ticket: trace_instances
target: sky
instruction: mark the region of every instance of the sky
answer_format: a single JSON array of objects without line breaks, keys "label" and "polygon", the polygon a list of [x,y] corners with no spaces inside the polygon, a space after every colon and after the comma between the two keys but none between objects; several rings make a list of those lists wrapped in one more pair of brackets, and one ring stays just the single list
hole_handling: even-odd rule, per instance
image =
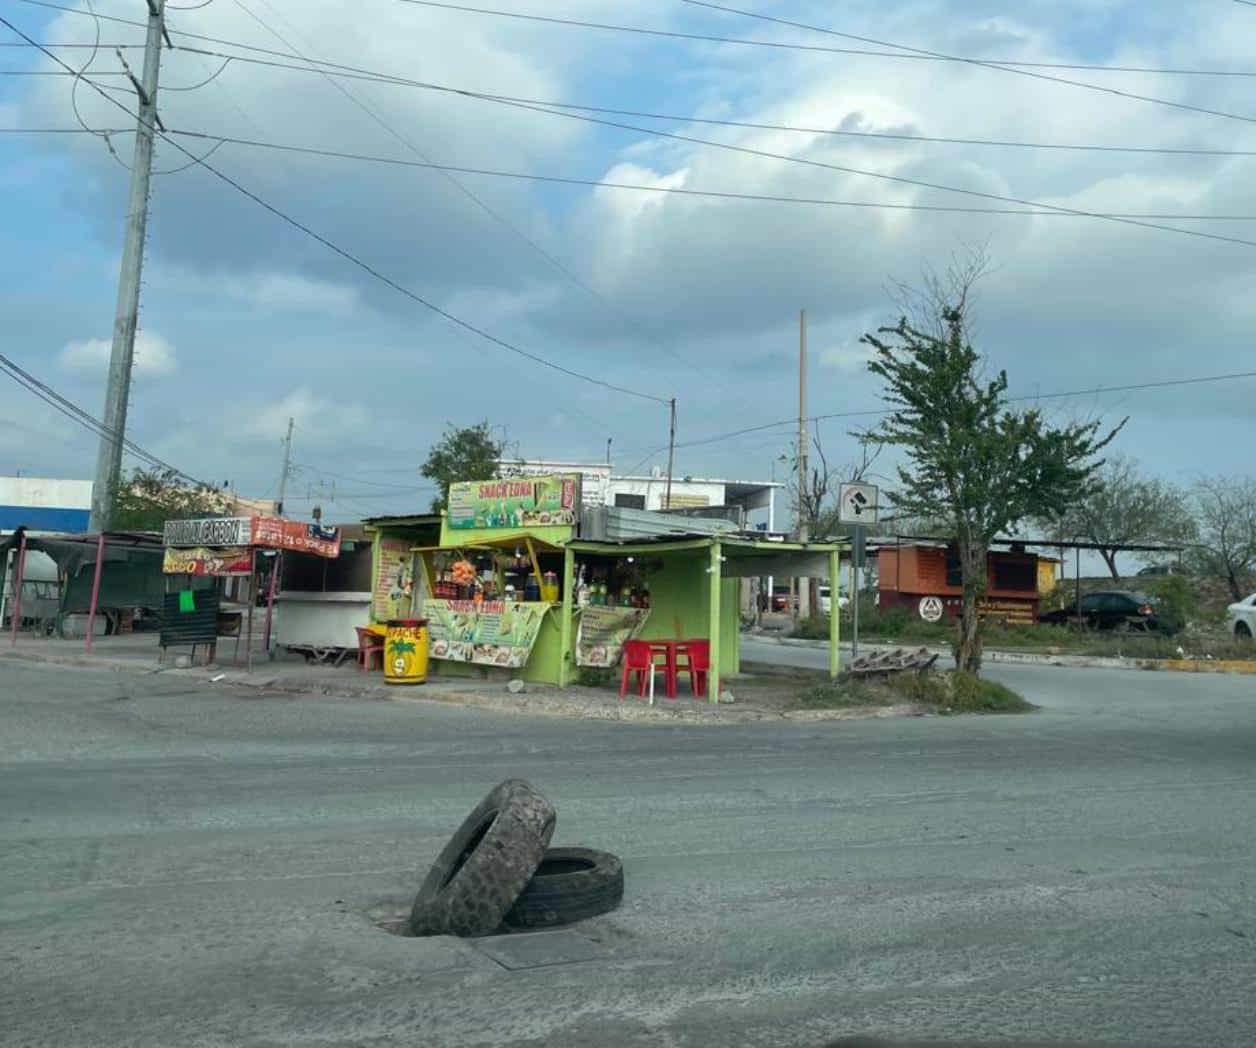
[{"label": "sky", "polygon": [[[794,433],[788,423],[715,442],[709,438],[797,415],[798,310],[809,314],[809,413],[870,412],[883,406],[859,336],[897,318],[893,289],[982,245],[993,265],[978,287],[975,344],[1019,397],[1256,370],[1249,334],[1256,305],[1256,158],[926,142],[920,136],[1112,147],[1256,151],[1256,78],[1036,68],[1030,71],[1177,103],[1174,107],[979,65],[649,36],[427,7],[402,0],[192,0],[167,10],[170,28],[467,91],[659,114],[669,119],[600,115],[618,128],[444,92],[229,61],[186,49],[268,57],[182,36],[163,56],[159,109],[167,128],[212,136],[177,140],[198,156],[222,136],[348,153],[600,183],[596,186],[463,174],[222,144],[207,163],[374,271],[374,276],[160,141],[153,185],[128,437],[188,474],[261,497],[276,492],[286,420],[295,419],[288,510],[300,516],[318,502],[329,520],[425,508],[431,497],[417,468],[445,427],[489,420],[524,458],[602,461],[609,445],[618,472],[666,465],[668,398],[677,398],[677,476],[781,477]],[[0,310],[5,355],[96,416],[102,412],[135,119],[69,76],[0,75]],[[902,45],[983,60],[1255,71],[1256,8],[1221,0],[1183,6],[1155,0],[885,3],[729,0],[729,6]],[[1053,419],[1129,420],[1113,449],[1180,484],[1204,473],[1250,473],[1252,378],[1044,399]],[[842,49],[871,45],[672,0],[482,0],[504,11],[722,37]],[[97,439],[6,379],[0,387],[0,473],[90,478]],[[1146,220],[1253,242],[1247,245],[1089,217],[962,213],[744,200],[611,189],[606,182],[706,192],[939,207],[1022,207],[872,176],[876,174],[1075,210],[1205,217]],[[98,23],[85,15],[8,0],[0,14],[42,43],[93,43]],[[135,104],[113,47],[57,50],[133,113]],[[853,460],[859,415],[818,423],[830,463]],[[62,69],[30,47],[0,47],[0,68],[24,74]],[[460,327],[415,297],[518,349],[642,397],[571,377]],[[142,42],[141,28],[101,21],[102,45]],[[94,0],[99,15],[140,19],[142,0]],[[118,134],[13,133],[10,129],[79,127]],[[810,129],[806,132],[697,123],[695,118]],[[901,134],[917,140],[860,137],[831,131]]]}]

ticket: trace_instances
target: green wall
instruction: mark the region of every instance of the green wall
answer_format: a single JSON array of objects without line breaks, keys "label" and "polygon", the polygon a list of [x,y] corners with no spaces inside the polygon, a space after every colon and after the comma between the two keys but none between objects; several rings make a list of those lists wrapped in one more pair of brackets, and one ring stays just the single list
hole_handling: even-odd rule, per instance
[{"label": "green wall", "polygon": [[[702,638],[709,635],[709,577],[706,570],[710,562],[709,550],[704,548],[691,551],[663,553],[663,567],[649,574],[651,613],[641,634],[642,639]],[[738,580],[726,578],[721,584],[720,674],[729,675],[739,672],[739,631]]]}]

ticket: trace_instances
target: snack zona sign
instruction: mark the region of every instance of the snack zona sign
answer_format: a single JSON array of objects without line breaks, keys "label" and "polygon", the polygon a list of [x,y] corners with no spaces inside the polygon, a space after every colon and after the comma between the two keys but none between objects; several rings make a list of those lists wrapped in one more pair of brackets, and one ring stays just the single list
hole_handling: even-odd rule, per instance
[{"label": "snack zona sign", "polygon": [[513,668],[523,667],[527,662],[545,616],[551,605],[539,603],[431,599],[424,601],[423,614],[428,620],[431,658]]},{"label": "snack zona sign", "polygon": [[447,524],[451,529],[494,528],[519,528],[531,526],[574,526],[579,502],[579,475],[553,475],[546,476],[452,483],[449,489]]}]

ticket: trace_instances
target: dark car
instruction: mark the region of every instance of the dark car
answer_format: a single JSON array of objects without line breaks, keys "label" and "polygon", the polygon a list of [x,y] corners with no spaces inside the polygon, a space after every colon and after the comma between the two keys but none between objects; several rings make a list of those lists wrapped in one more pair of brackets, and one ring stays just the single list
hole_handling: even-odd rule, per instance
[{"label": "dark car", "polygon": [[1135,591],[1104,591],[1087,594],[1080,599],[1080,611],[1075,601],[1062,609],[1038,616],[1042,623],[1062,624],[1078,621],[1090,629],[1128,629],[1144,631],[1170,631],[1157,614],[1157,602],[1145,594]]}]

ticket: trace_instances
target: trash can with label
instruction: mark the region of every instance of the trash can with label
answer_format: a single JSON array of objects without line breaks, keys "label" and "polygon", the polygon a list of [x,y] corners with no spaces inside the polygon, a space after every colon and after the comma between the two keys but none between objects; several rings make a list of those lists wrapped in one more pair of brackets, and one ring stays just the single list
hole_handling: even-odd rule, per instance
[{"label": "trash can with label", "polygon": [[385,682],[389,684],[423,684],[426,680],[429,656],[429,637],[426,618],[391,619],[387,623],[383,662]]}]

